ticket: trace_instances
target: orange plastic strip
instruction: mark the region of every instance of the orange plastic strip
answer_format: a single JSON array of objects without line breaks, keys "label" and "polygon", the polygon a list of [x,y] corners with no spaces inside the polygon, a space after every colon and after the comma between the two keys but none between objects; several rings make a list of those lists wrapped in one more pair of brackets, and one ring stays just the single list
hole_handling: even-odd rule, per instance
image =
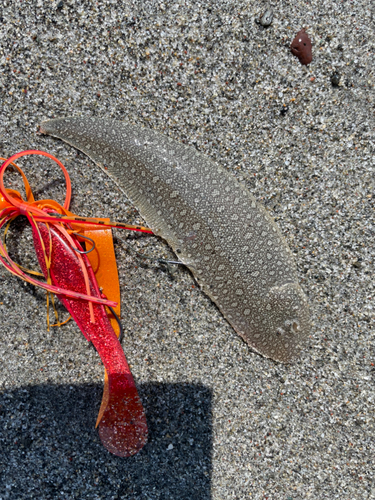
[{"label": "orange plastic strip", "polygon": [[[113,242],[112,230],[109,227],[104,229],[100,226],[93,226],[89,229],[85,228],[83,235],[92,239],[95,244],[94,250],[87,254],[94,272],[98,285],[107,298],[109,298],[118,304],[114,309],[115,313],[120,317],[120,290],[117,266]],[[102,400],[96,423],[96,427],[98,426],[108,405],[110,393],[108,375],[104,369],[104,384]],[[107,315],[118,338],[120,334],[120,329],[116,319],[111,312],[107,309]]]},{"label": "orange plastic strip", "polygon": [[[95,249],[87,255],[93,269],[98,285],[106,297],[110,300],[119,304],[113,309],[118,316],[120,316],[120,289],[116,259],[113,242],[112,232],[110,228],[103,229],[101,226],[93,226],[92,228],[84,230],[83,235],[92,239],[95,243]],[[118,338],[120,331],[117,321],[114,316],[107,310],[107,314]]]}]

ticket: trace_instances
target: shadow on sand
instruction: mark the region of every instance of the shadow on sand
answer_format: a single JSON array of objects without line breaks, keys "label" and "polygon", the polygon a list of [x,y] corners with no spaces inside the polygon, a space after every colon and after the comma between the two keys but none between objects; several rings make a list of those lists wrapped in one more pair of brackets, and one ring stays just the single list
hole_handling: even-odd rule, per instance
[{"label": "shadow on sand", "polygon": [[94,426],[101,399],[102,385],[48,385],[23,387],[0,394],[0,499],[53,499],[60,498],[67,500],[72,498],[144,500],[148,499],[177,500],[207,500],[211,499],[210,488],[212,440],[211,429],[211,391],[204,386],[191,384],[169,384],[148,383],[139,385],[139,392],[146,410],[149,429],[149,441],[139,454],[130,458],[119,458],[108,453],[103,447]]}]

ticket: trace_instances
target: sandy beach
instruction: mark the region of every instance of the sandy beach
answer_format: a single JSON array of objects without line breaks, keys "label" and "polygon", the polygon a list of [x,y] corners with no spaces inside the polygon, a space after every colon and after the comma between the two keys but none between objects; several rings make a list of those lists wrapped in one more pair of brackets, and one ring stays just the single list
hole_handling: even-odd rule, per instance
[{"label": "sandy beach", "polygon": [[[370,0],[335,2],[316,0],[288,2],[217,1],[213,2],[42,0],[27,2],[16,0],[0,5],[0,155],[6,158],[24,149],[41,149],[55,155],[67,168],[72,181],[72,212],[86,217],[105,217],[134,224],[146,224],[119,187],[82,153],[59,140],[38,133],[40,123],[51,118],[80,115],[121,120],[152,128],[209,156],[244,184],[274,217],[294,255],[301,284],[312,306],[313,325],[306,349],[295,364],[284,365],[256,354],[234,331],[184,266],[175,266],[173,274],[157,262],[140,259],[139,252],[157,258],[176,258],[161,238],[114,230],[122,300],[123,346],[147,414],[150,440],[141,452],[130,459],[113,456],[104,449],[95,428],[103,388],[103,365],[74,322],[47,330],[45,293],[0,269],[0,500],[52,499],[157,500],[367,500],[375,499],[374,388],[375,365],[374,262],[375,213],[374,209],[375,7]],[[64,178],[46,158],[20,160],[37,198],[64,199]],[[31,269],[38,268],[29,225],[21,218],[12,225],[6,242],[13,259]],[[312,41],[312,62],[306,67],[290,52],[290,43],[303,27]],[[20,189],[19,177],[12,171],[5,177],[8,188]],[[271,25],[267,25],[262,15],[271,8]],[[68,314],[59,306],[62,320]]]}]

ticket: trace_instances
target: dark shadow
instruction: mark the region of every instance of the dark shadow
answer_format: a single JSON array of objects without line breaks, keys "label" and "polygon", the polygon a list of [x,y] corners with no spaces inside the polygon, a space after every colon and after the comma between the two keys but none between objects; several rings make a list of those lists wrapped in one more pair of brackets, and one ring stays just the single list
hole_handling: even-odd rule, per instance
[{"label": "dark shadow", "polygon": [[211,498],[210,488],[212,441],[211,390],[201,385],[149,383],[139,386],[139,392],[146,410],[149,429],[149,441],[140,453],[130,458],[115,457],[104,449],[94,427],[101,400],[102,385],[53,385],[31,386],[0,393],[0,498],[13,500],[36,499],[76,499],[96,498],[124,500],[207,500]]},{"label": "dark shadow", "polygon": [[62,177],[62,179],[55,179],[45,184],[37,189],[33,189],[33,194],[35,199],[38,200],[46,197],[45,194],[48,190],[49,189],[53,189],[57,188],[61,189],[64,194],[66,187],[65,181]]}]

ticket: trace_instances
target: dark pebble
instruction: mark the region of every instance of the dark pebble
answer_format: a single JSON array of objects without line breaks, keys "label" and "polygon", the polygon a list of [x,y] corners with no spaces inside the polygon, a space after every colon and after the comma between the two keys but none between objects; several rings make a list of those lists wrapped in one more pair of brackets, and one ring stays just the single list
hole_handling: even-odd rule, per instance
[{"label": "dark pebble", "polygon": [[331,83],[333,87],[338,87],[340,82],[340,75],[337,73],[333,73],[331,77]]},{"label": "dark pebble", "polygon": [[273,18],[273,12],[271,9],[267,9],[262,16],[259,21],[259,22],[263,27],[267,27],[271,25]]},{"label": "dark pebble", "polygon": [[280,110],[280,114],[281,116],[285,116],[289,109],[286,105],[285,107],[284,107]]},{"label": "dark pebble", "polygon": [[33,441],[32,440],[30,437],[23,437],[19,440],[19,444],[25,448],[30,448],[32,444]]}]

